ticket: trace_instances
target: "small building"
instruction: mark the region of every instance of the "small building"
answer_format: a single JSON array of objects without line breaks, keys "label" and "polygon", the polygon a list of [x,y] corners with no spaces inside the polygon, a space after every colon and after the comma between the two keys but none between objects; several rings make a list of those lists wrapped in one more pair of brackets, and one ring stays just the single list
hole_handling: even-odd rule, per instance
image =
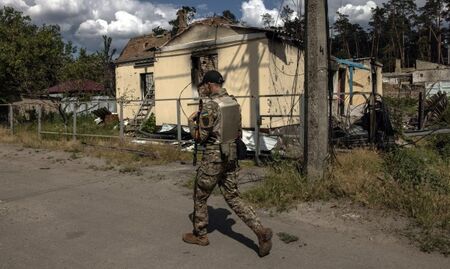
[{"label": "small building", "polygon": [[169,40],[170,34],[157,35],[149,34],[130,39],[115,62],[116,90],[116,97],[119,99],[132,100],[136,101],[125,104],[124,109],[124,118],[134,119],[141,106],[141,103],[147,95],[154,95],[154,74],[155,50]]},{"label": "small building", "polygon": [[[215,69],[222,73],[225,79],[224,86],[230,94],[236,96],[241,106],[243,128],[254,128],[257,124],[262,128],[274,128],[299,124],[302,100],[301,96],[304,92],[304,53],[302,41],[292,38],[281,32],[271,29],[266,29],[236,25],[221,17],[215,17],[195,22],[184,28],[171,38],[167,35],[157,37],[150,35],[131,39],[116,62],[117,98],[143,100],[141,105],[125,105],[125,118],[136,119],[142,115],[149,115],[149,110],[155,114],[157,125],[177,123],[177,99],[181,99],[181,124],[187,125],[187,116],[197,110],[199,94],[198,84],[208,70]],[[351,61],[340,60],[337,71],[333,74],[335,99],[340,95],[353,96],[338,104],[341,110],[348,105],[358,105],[366,101],[363,96],[356,94],[363,92],[370,94],[375,86],[375,93],[382,94],[381,81],[381,65],[369,59],[359,59]],[[147,76],[151,76],[151,101],[145,98],[147,90]],[[375,72],[376,76],[375,83],[372,83],[372,68],[376,68]]]},{"label": "small building", "polygon": [[[238,98],[242,112],[242,123],[244,128],[254,128],[258,120],[262,128],[271,128],[289,125],[298,124],[300,109],[299,95],[303,93],[304,69],[304,55],[300,41],[292,39],[272,30],[235,25],[219,17],[195,22],[175,36],[157,51],[155,66],[155,99],[186,98],[192,98],[192,100],[182,100],[182,109],[186,115],[190,115],[197,107],[199,92],[197,85],[208,70],[215,69],[223,74],[227,91]],[[157,102],[155,106],[155,113],[157,125],[177,122],[176,113],[176,102]],[[183,115],[181,124],[187,124],[187,119]]]},{"label": "small building", "polygon": [[450,66],[424,61],[416,60],[415,68],[401,68],[397,63],[397,68],[395,73],[383,73],[383,83],[385,84],[385,88],[390,89],[395,93],[390,93],[390,95],[397,96],[405,96],[414,97],[420,92],[424,91],[427,95],[434,94],[439,91],[445,92],[450,95]]},{"label": "small building", "polygon": [[64,111],[68,113],[75,111],[76,102],[78,107],[77,112],[87,114],[94,110],[101,108],[106,108],[111,112],[115,113],[117,111],[116,106],[116,102],[107,95],[104,85],[91,80],[83,79],[79,80],[66,81],[51,87],[45,90],[46,95],[51,99],[55,100],[55,99],[64,104]]},{"label": "small building", "polygon": [[336,115],[346,115],[355,109],[360,110],[364,108],[363,105],[366,104],[368,98],[372,93],[380,95],[383,95],[382,83],[383,79],[382,71],[383,65],[372,58],[362,58],[349,60],[336,58],[333,57],[331,61],[337,64],[334,69],[330,67],[333,78],[333,112]]}]

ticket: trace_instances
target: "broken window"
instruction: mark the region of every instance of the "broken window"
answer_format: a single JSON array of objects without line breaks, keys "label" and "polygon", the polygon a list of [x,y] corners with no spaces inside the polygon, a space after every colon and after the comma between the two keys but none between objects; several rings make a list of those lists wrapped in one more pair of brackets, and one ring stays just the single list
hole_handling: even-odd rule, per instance
[{"label": "broken window", "polygon": [[200,92],[200,95],[202,95],[202,88],[197,89],[197,85],[202,81],[204,74],[208,71],[213,70],[217,70],[218,66],[218,54],[203,54],[201,55],[192,55],[191,60],[192,58],[192,68],[191,73],[193,89],[193,93],[194,97],[198,97]]},{"label": "broken window", "polygon": [[144,99],[145,99],[147,95],[147,98],[154,98],[154,86],[153,73],[142,73],[144,74],[140,74],[141,98]]}]

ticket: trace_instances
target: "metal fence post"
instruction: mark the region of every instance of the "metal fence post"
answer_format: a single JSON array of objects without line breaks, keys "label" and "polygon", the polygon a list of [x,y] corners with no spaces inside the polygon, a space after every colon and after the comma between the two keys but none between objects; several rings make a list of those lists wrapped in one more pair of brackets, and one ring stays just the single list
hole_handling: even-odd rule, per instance
[{"label": "metal fence post", "polygon": [[121,141],[125,140],[124,139],[124,116],[123,112],[124,104],[123,100],[120,100],[119,103],[119,129],[120,127],[119,136]]},{"label": "metal fence post", "polygon": [[260,166],[260,127],[261,123],[260,110],[260,104],[259,95],[258,95],[254,97],[255,99],[255,119],[256,117],[255,126],[255,159],[256,165]]},{"label": "metal fence post", "polygon": [[11,135],[14,135],[14,121],[13,108],[12,104],[9,104],[9,119],[10,127]]},{"label": "metal fence post", "polygon": [[181,150],[181,116],[181,101],[179,98],[176,103],[177,105],[177,135],[178,145],[178,149]]},{"label": "metal fence post", "polygon": [[76,103],[74,104],[73,117],[73,129],[72,134],[73,132],[73,140],[76,141],[77,139],[77,117],[78,103]]},{"label": "metal fence post", "polygon": [[42,105],[39,105],[38,108],[38,123],[37,127],[38,139],[41,140],[41,134],[42,128],[41,124],[42,110]]}]

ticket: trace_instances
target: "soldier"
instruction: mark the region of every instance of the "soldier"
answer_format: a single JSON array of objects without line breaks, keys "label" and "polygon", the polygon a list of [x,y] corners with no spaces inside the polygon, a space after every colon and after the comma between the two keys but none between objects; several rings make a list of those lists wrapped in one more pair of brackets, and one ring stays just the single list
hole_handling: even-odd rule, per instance
[{"label": "soldier", "polygon": [[259,245],[259,256],[263,257],[269,254],[272,246],[272,230],[263,226],[252,207],[243,203],[238,190],[236,171],[238,167],[236,144],[235,140],[241,136],[241,122],[240,107],[235,98],[229,95],[222,87],[224,80],[221,74],[216,71],[207,71],[199,87],[203,86],[207,97],[201,111],[196,112],[189,117],[189,126],[195,140],[205,148],[201,162],[197,172],[194,194],[194,213],[192,214],[193,232],[184,234],[182,238],[184,242],[204,246],[208,245],[207,228],[208,223],[207,200],[214,188],[218,184],[227,203],[232,209],[258,237]]}]

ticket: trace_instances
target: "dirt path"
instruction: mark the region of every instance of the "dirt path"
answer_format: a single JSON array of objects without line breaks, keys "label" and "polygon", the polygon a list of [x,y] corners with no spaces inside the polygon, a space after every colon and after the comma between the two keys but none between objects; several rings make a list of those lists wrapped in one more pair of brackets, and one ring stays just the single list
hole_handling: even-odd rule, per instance
[{"label": "dirt path", "polygon": [[202,247],[187,245],[181,241],[181,234],[192,229],[187,216],[192,207],[189,191],[180,185],[193,176],[192,166],[177,164],[144,168],[142,175],[124,174],[110,167],[101,160],[88,158],[79,158],[69,153],[28,149],[7,145],[0,145],[0,268],[260,268],[450,268],[450,259],[437,254],[425,254],[401,240],[373,228],[362,212],[350,212],[344,215],[340,205],[325,204],[301,205],[299,209],[289,213],[272,216],[266,212],[259,212],[264,223],[273,228],[275,232],[286,232],[299,236],[299,241],[287,245],[275,237],[272,255],[261,259],[256,254],[255,236],[228,208],[220,196],[211,197],[210,246]]}]

